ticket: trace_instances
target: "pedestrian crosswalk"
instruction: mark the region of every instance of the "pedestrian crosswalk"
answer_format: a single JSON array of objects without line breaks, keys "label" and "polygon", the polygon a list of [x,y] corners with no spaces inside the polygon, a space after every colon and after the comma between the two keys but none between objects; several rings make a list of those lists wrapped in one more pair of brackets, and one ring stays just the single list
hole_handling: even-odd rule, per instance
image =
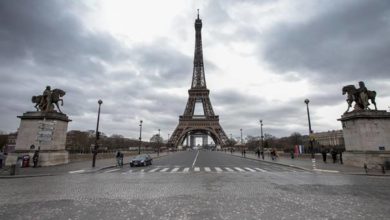
[{"label": "pedestrian crosswalk", "polygon": [[[306,171],[287,167],[275,166],[265,166],[261,168],[257,167],[238,167],[234,166],[228,167],[223,166],[215,167],[206,167],[196,166],[192,167],[170,166],[152,166],[148,167],[136,168],[138,167],[128,169],[124,168],[117,168],[105,169],[98,172],[101,173],[120,173],[124,174],[139,173],[262,173],[285,172],[308,172]],[[86,173],[86,170],[77,170],[73,171],[69,171],[68,174],[79,174]]]},{"label": "pedestrian crosswalk", "polygon": [[182,167],[176,166],[170,167],[163,166],[159,167],[152,167],[140,169],[138,168],[131,168],[130,170],[122,169],[110,169],[102,171],[102,173],[109,173],[120,172],[124,174],[135,173],[259,173],[280,172],[307,172],[302,170],[297,170],[289,168],[282,168],[278,167],[277,169],[270,167],[267,168],[249,167],[204,167],[197,166],[193,167]]}]

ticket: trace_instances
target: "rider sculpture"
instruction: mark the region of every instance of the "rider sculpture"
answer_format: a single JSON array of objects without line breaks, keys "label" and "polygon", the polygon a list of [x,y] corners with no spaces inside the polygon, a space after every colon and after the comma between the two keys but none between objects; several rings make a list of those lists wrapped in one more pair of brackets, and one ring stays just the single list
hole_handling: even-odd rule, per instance
[{"label": "rider sculpture", "polygon": [[62,112],[58,104],[59,101],[61,101],[61,106],[63,105],[63,101],[62,97],[66,94],[64,90],[58,89],[53,89],[52,91],[50,86],[47,86],[42,95],[34,96],[32,98],[32,102],[36,104],[34,107],[39,111],[44,112],[50,112],[55,111],[54,109],[54,105],[57,107],[58,111],[62,113]]},{"label": "rider sculpture", "polygon": [[369,99],[374,106],[376,111],[377,109],[376,103],[375,101],[376,93],[375,91],[371,91],[367,89],[364,82],[360,80],[359,84],[359,88],[357,88],[353,85],[348,85],[343,87],[342,89],[342,93],[343,95],[347,94],[347,98],[348,108],[345,113],[347,113],[352,106],[352,103],[355,102],[354,109],[355,110],[372,110],[369,108],[369,104],[370,106]]}]

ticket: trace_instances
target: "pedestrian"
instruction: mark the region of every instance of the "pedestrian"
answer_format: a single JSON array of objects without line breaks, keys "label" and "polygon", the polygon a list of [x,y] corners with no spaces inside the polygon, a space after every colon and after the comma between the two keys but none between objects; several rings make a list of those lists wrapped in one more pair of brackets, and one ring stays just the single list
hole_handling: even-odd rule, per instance
[{"label": "pedestrian", "polygon": [[322,155],[324,164],[325,162],[326,164],[327,156],[327,152],[324,146],[322,149],[322,153],[321,151]]},{"label": "pedestrian", "polygon": [[275,160],[276,155],[275,150],[276,149],[272,149],[271,152],[271,159],[274,160]]},{"label": "pedestrian", "polygon": [[264,161],[264,151],[262,149],[260,153],[262,158]]},{"label": "pedestrian", "polygon": [[342,153],[343,150],[340,150],[339,155],[340,153],[339,159],[340,157],[340,164],[343,164]]},{"label": "pedestrian", "polygon": [[294,150],[291,150],[290,153],[291,159],[294,159]]},{"label": "pedestrian", "polygon": [[260,157],[260,150],[258,149],[257,148],[256,153],[258,157],[259,159]]},{"label": "pedestrian", "polygon": [[243,152],[243,156],[246,157],[246,150],[244,148]]},{"label": "pedestrian", "polygon": [[123,162],[123,154],[119,151],[117,151],[116,156],[117,166],[122,167],[121,159]]},{"label": "pedestrian", "polygon": [[332,148],[331,152],[332,160],[333,158],[333,163],[336,163],[337,159],[337,151],[336,150]]},{"label": "pedestrian", "polygon": [[35,169],[38,165],[39,156],[39,152],[37,149],[34,153],[33,158],[33,166]]}]

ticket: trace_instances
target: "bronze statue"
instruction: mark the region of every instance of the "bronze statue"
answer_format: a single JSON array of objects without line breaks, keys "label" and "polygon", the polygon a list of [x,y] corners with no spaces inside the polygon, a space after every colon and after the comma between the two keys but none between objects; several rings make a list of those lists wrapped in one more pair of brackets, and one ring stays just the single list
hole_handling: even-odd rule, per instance
[{"label": "bronze statue", "polygon": [[375,91],[371,91],[367,89],[363,81],[359,81],[359,86],[358,90],[354,85],[348,85],[343,87],[342,89],[342,93],[343,95],[347,94],[347,98],[348,108],[345,113],[347,113],[352,105],[353,102],[355,102],[354,110],[372,110],[369,108],[369,104],[370,106],[369,99],[373,105],[374,103],[375,110],[377,110],[376,102],[375,101],[376,93]]},{"label": "bronze statue", "polygon": [[55,104],[59,112],[62,113],[62,112],[58,104],[59,101],[61,101],[61,106],[63,106],[63,101],[62,97],[66,94],[64,90],[58,89],[51,90],[50,86],[47,86],[42,95],[34,96],[32,98],[32,102],[36,104],[34,107],[35,107],[37,111],[48,112],[55,111],[54,109],[54,105],[52,104]]}]

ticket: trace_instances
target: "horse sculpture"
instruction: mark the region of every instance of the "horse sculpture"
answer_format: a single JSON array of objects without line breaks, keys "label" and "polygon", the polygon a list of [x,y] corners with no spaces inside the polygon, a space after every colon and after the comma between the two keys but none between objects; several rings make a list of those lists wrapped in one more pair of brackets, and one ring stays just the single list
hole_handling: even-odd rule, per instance
[{"label": "horse sculpture", "polygon": [[[54,109],[53,103],[54,104],[55,104],[59,112],[62,113],[62,112],[58,104],[59,101],[61,101],[61,106],[63,106],[63,99],[60,97],[63,97],[66,93],[66,92],[60,89],[53,89],[50,94],[50,97],[51,103],[46,103],[42,102],[43,97],[42,95],[34,96],[32,98],[32,103],[33,103],[37,104],[34,106],[37,110],[38,111],[53,111]],[[44,109],[46,105],[49,105],[49,108]]]},{"label": "horse sculpture", "polygon": [[[352,108],[352,103],[355,102],[355,109],[359,109],[366,110],[366,109],[370,110],[369,106],[368,108],[369,103],[363,103],[363,102],[360,95],[361,91],[360,91],[353,85],[347,85],[342,88],[342,93],[343,95],[347,94],[347,99],[348,107],[346,111],[345,112],[346,114],[349,110],[351,106]],[[376,101],[375,103],[376,92],[374,91],[367,90],[367,97],[375,107],[375,110],[377,110]]]}]

